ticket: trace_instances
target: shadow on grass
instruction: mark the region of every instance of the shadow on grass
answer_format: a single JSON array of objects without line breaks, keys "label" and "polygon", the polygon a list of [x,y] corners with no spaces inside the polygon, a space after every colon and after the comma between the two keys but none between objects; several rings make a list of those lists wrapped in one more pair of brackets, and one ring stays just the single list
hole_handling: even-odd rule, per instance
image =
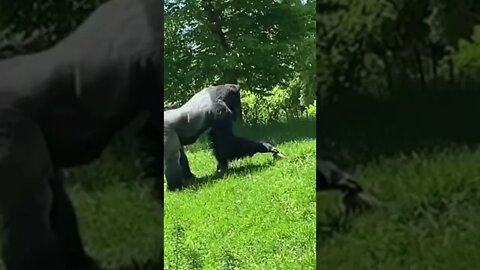
[{"label": "shadow on grass", "polygon": [[[365,215],[367,215],[373,211],[377,211],[381,208],[373,208],[369,209],[366,209],[359,211],[347,213],[344,208],[343,210],[337,209],[334,210],[330,209],[326,209],[325,211],[317,212],[317,221],[316,225],[317,229],[316,232],[317,244],[323,244],[334,238],[336,236],[342,234],[347,234],[353,229],[353,224],[358,217]],[[321,195],[317,191],[317,198]],[[316,211],[320,211],[318,207]],[[319,202],[317,200],[317,205]]]},{"label": "shadow on grass", "polygon": [[[303,118],[301,119],[297,119],[282,123],[273,123],[266,125],[250,126],[237,124],[234,129],[235,134],[249,139],[263,141],[271,143],[275,145],[286,143],[293,141],[312,139],[316,139],[316,120],[313,118]],[[194,144],[186,147],[189,151],[206,150],[208,149],[207,138],[206,133]]]},{"label": "shadow on grass", "polygon": [[[226,173],[214,173],[214,174],[196,178],[196,179],[190,180],[190,182],[183,188],[187,189],[198,190],[209,184],[212,184],[225,179],[226,178],[231,175],[244,176],[266,169],[274,164],[276,160],[272,160],[259,164],[249,164],[244,166],[238,167],[230,167]],[[173,191],[176,192],[180,192],[183,190]]]},{"label": "shadow on grass", "polygon": [[156,258],[141,262],[140,262],[133,260],[130,264],[119,266],[114,267],[110,266],[105,266],[100,269],[105,270],[151,270],[164,269],[164,266],[163,255],[161,255]]},{"label": "shadow on grass", "polygon": [[454,146],[471,147],[477,146],[480,142],[480,126],[477,122],[480,116],[480,91],[472,90],[465,88],[443,88],[423,90],[414,89],[398,91],[385,98],[366,96],[357,96],[344,99],[337,104],[325,109],[321,116],[321,128],[324,136],[321,142],[323,152],[330,158],[345,166],[372,161],[380,158],[396,156],[416,152],[427,152],[439,150]]},{"label": "shadow on grass", "polygon": [[324,243],[333,238],[335,235],[340,234],[348,233],[351,229],[351,225],[350,220],[346,218],[345,214],[340,211],[331,211],[327,210],[324,217],[319,220],[317,218],[317,228],[316,232],[317,236],[317,244]]}]

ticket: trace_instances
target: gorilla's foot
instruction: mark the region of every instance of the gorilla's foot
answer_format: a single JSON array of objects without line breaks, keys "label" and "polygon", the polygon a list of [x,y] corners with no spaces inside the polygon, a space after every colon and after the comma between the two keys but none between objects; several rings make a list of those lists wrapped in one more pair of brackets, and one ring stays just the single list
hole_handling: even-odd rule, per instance
[{"label": "gorilla's foot", "polygon": [[217,164],[217,166],[216,173],[220,175],[222,175],[226,173],[228,169],[228,164],[222,163],[221,163]]},{"label": "gorilla's foot", "polygon": [[[176,191],[182,189],[185,185],[186,180],[184,176],[185,174],[185,172],[184,171],[181,175],[181,177],[177,177],[173,179],[166,179],[167,189],[167,190],[172,191]],[[160,181],[157,182],[163,182],[162,183],[162,192],[163,190],[163,186],[164,182]],[[157,188],[159,188],[159,183],[157,184]]]},{"label": "gorilla's foot", "polygon": [[170,191],[179,191],[183,189],[183,188],[187,186],[187,182],[186,179],[183,180],[179,182],[168,183],[167,181],[167,190]]},{"label": "gorilla's foot", "polygon": [[185,176],[185,181],[187,182],[197,179],[197,177],[192,173],[190,173]]},{"label": "gorilla's foot", "polygon": [[195,175],[190,173],[189,175],[185,177],[184,186],[191,185],[195,184],[195,181],[197,178]]}]

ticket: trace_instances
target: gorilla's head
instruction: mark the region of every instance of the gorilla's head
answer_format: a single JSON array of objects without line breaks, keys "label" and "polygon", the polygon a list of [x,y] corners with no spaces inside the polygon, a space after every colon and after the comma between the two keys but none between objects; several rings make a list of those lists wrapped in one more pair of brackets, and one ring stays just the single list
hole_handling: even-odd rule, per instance
[{"label": "gorilla's head", "polygon": [[217,86],[216,92],[217,98],[223,100],[233,113],[235,121],[236,120],[241,120],[242,114],[242,109],[240,95],[240,86],[237,84],[223,84],[225,85],[221,85]]}]

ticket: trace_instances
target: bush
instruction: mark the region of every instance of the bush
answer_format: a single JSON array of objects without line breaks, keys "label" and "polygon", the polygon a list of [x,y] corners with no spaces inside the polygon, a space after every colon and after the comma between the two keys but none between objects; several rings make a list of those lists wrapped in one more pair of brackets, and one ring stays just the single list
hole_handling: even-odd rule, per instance
[{"label": "bush", "polygon": [[455,53],[453,58],[456,66],[461,73],[467,77],[474,78],[478,77],[480,74],[480,25],[474,27],[474,32],[471,37],[471,41],[460,40],[458,49]]},{"label": "bush", "polygon": [[305,117],[315,117],[316,111],[316,101],[312,104],[306,105],[302,105],[304,86],[299,80],[292,80],[288,86],[286,87],[277,86],[267,94],[263,95],[246,90],[242,92],[243,116],[243,121],[248,124],[266,124],[274,122],[284,122],[293,119]]},{"label": "bush", "polygon": [[309,105],[307,108],[307,117],[315,118],[316,116],[316,100],[314,100],[313,104]]}]

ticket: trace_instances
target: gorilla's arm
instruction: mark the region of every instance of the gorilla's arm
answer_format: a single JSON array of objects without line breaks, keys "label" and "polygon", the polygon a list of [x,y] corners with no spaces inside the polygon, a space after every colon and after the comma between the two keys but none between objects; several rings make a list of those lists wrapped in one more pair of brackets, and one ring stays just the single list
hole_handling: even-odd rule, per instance
[{"label": "gorilla's arm", "polygon": [[317,184],[316,189],[317,191],[330,190],[339,190],[343,192],[352,193],[358,193],[363,191],[363,187],[355,181],[351,175],[341,170],[333,163],[329,161],[317,160]]},{"label": "gorilla's arm", "polygon": [[[224,100],[217,100],[211,101],[209,93],[203,92],[194,96],[193,101],[200,103],[207,101],[212,102],[207,106],[201,107],[195,106],[166,111],[164,114],[164,126],[163,130],[164,140],[164,151],[165,171],[164,171],[167,181],[168,189],[173,190],[180,188],[186,184],[186,181],[195,177],[191,171],[188,159],[184,150],[183,146],[194,143],[203,132],[213,124],[225,121],[231,121],[233,114]],[[152,146],[152,144],[158,144],[154,138],[160,138],[160,133],[155,131],[153,127],[147,127],[144,132],[142,138],[143,166],[147,177],[154,177],[156,183],[163,183],[160,177],[158,165],[161,161],[159,159],[161,153],[157,150],[152,149],[160,146]],[[160,190],[160,186],[156,185],[156,190]]]},{"label": "gorilla's arm", "polygon": [[163,194],[164,190],[163,185],[163,171],[161,163],[166,162],[165,171],[169,176],[167,177],[170,190],[180,187],[185,180],[196,177],[192,173],[183,146],[179,145],[179,151],[177,156],[169,158],[165,158],[162,154],[165,150],[160,141],[161,133],[155,124],[154,118],[150,118],[138,134],[139,149],[139,158],[138,158],[140,169],[143,171],[141,177],[147,179],[153,179],[155,196],[161,203],[163,200]]},{"label": "gorilla's arm", "polygon": [[323,160],[317,159],[317,173],[316,171],[317,182],[316,191],[334,190],[338,190],[344,193],[343,201],[346,207],[347,213],[351,211],[351,210],[367,208],[378,205],[380,204],[377,199],[364,191],[363,187],[349,174],[341,170],[332,162]]},{"label": "gorilla's arm", "polygon": [[224,119],[213,126],[209,134],[210,146],[213,150],[214,155],[218,162],[217,171],[223,171],[227,169],[229,161],[240,159],[245,157],[252,156],[257,153],[279,153],[279,151],[274,147],[271,144],[259,141],[255,141],[236,136],[233,132],[233,123],[231,119]]}]

